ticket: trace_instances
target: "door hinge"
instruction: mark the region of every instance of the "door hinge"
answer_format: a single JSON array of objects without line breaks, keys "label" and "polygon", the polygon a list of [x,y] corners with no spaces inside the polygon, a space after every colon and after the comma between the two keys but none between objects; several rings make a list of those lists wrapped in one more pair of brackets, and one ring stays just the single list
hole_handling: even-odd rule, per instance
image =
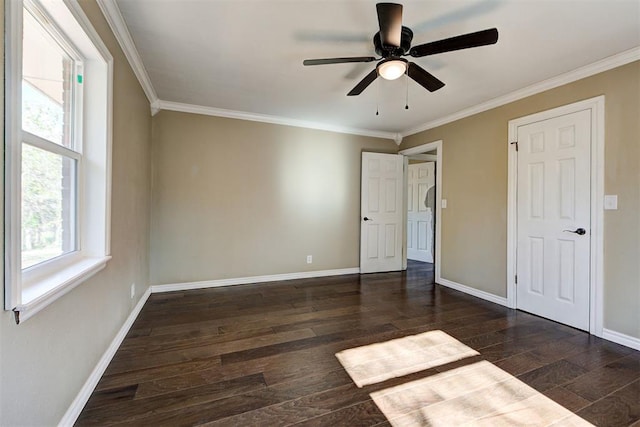
[{"label": "door hinge", "polygon": [[518,141],[513,141],[515,142],[510,142],[511,145],[514,145],[515,144],[516,151],[518,151]]},{"label": "door hinge", "polygon": [[516,279],[518,279],[516,274],[515,276],[515,283],[517,286],[518,280]]}]

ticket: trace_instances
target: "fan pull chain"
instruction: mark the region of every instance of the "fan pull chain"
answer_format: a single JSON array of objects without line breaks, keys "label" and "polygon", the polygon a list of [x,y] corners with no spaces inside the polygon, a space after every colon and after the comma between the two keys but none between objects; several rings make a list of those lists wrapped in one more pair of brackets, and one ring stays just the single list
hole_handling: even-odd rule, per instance
[{"label": "fan pull chain", "polygon": [[380,88],[380,82],[378,78],[377,86],[377,90],[376,105],[376,116],[380,115],[379,114],[379,106]]},{"label": "fan pull chain", "polygon": [[409,109],[408,102],[408,91],[409,81],[408,70],[408,66],[407,66],[405,74],[406,76],[406,99],[405,110],[407,110]]}]

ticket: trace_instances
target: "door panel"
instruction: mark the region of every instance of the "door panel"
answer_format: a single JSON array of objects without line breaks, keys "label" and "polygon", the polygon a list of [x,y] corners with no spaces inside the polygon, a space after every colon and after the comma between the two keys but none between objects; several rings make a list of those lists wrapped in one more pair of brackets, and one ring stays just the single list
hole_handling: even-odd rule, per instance
[{"label": "door panel", "polygon": [[[582,111],[518,127],[518,190],[517,215],[518,226],[517,261],[517,307],[524,310],[585,330],[589,330],[590,284],[590,157],[591,135],[590,111]],[[583,235],[571,232],[583,227],[587,232]]]},{"label": "door panel", "polygon": [[399,155],[375,153],[362,153],[361,233],[360,268],[362,273],[385,271],[398,271],[402,269],[402,215],[403,157]]}]

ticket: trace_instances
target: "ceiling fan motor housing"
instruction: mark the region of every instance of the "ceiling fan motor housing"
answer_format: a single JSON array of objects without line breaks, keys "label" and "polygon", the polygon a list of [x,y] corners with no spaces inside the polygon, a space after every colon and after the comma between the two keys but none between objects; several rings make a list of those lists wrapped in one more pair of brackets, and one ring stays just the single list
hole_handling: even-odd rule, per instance
[{"label": "ceiling fan motor housing", "polygon": [[401,35],[401,42],[399,47],[397,46],[383,45],[380,36],[380,32],[378,32],[374,35],[373,40],[375,52],[383,58],[401,56],[406,54],[410,49],[413,36],[412,30],[408,27],[402,26]]}]

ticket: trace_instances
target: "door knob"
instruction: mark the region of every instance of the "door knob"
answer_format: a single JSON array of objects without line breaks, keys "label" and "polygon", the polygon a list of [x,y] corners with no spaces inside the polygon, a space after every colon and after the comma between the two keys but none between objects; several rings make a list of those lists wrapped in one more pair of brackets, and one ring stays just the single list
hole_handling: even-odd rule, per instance
[{"label": "door knob", "polygon": [[373,219],[366,217],[364,217],[363,220],[366,221],[372,221]]},{"label": "door knob", "polygon": [[569,232],[574,233],[580,235],[584,235],[586,234],[586,230],[583,228],[578,228],[575,230],[562,230],[565,232]]}]

